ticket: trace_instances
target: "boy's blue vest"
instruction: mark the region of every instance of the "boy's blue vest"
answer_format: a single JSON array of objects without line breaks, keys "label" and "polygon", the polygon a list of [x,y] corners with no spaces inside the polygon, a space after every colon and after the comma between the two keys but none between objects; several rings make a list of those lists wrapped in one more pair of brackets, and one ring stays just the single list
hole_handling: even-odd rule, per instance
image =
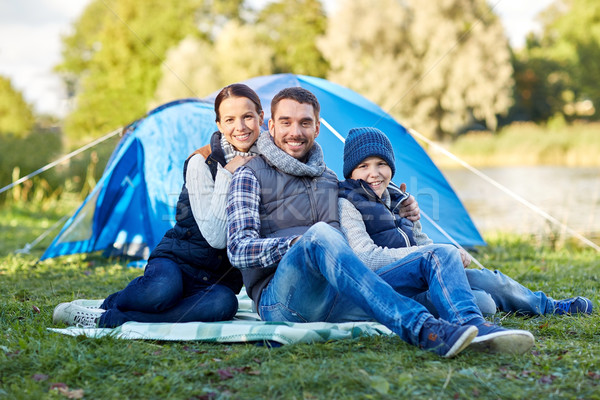
[{"label": "boy's blue vest", "polygon": [[350,201],[361,214],[368,233],[376,245],[383,247],[395,248],[408,247],[416,244],[413,235],[413,223],[409,220],[405,218],[401,218],[398,213],[401,202],[407,198],[408,194],[401,192],[399,188],[391,182],[387,188],[391,199],[391,206],[389,207],[378,197],[370,186],[364,180],[358,180],[348,179],[339,183],[339,196]]},{"label": "boy's blue vest", "polygon": [[[210,246],[202,234],[193,216],[189,199],[189,194],[185,183],[187,167],[191,156],[185,162],[183,171],[184,175],[184,183],[178,200],[176,212],[176,224],[172,229],[168,230],[158,245],[152,252],[149,258],[166,257],[180,264],[186,264],[202,271],[203,279],[207,284],[218,283],[230,287],[235,293],[239,292],[242,286],[241,272],[230,264],[225,249],[216,249]],[[220,142],[221,133],[215,132],[211,138],[210,145],[205,146],[192,154],[199,154],[203,155],[210,170],[214,181],[217,171],[217,163],[224,166],[226,162]]]}]

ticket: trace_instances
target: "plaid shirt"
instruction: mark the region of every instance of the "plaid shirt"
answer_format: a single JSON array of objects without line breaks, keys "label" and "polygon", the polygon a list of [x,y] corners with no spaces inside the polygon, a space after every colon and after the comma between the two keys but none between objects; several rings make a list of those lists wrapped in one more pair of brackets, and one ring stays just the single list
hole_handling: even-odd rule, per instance
[{"label": "plaid shirt", "polygon": [[237,169],[231,181],[227,205],[227,229],[228,233],[227,246],[228,254],[231,264],[240,269],[276,267],[289,248],[291,241],[298,236],[270,238],[264,238],[260,236],[261,225],[259,207],[261,198],[260,193],[261,189],[258,180],[249,168],[242,166]]}]

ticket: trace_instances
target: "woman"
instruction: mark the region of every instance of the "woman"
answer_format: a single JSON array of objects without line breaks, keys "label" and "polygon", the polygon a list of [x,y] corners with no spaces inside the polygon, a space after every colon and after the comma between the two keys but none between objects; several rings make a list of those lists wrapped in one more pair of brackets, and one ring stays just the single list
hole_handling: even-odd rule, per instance
[{"label": "woman", "polygon": [[151,254],[143,275],[131,281],[126,288],[107,297],[97,309],[85,307],[94,301],[82,300],[59,304],[53,312],[53,322],[95,327],[116,327],[128,321],[147,322],[162,322],[219,321],[232,319],[238,308],[236,295],[242,287],[241,273],[230,265],[226,252],[226,195],[233,172],[257,152],[254,144],[259,135],[264,115],[258,94],[244,84],[233,84],[222,89],[216,97],[214,106],[218,131],[213,134],[209,144],[195,151],[184,163],[184,184],[177,204],[176,223],[166,234]]}]

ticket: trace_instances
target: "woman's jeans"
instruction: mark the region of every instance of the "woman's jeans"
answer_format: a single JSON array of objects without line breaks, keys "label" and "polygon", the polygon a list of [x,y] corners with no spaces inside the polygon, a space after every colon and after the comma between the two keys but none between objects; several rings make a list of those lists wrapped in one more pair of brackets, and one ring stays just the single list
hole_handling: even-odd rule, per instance
[{"label": "woman's jeans", "polygon": [[484,321],[477,307],[465,276],[459,252],[453,246],[439,245],[425,246],[420,250],[386,267],[381,273],[377,274],[364,265],[354,253],[341,233],[327,224],[321,222],[312,226],[297,243],[292,246],[281,260],[271,281],[263,291],[257,308],[263,320],[272,321],[307,322],[340,322],[356,320],[376,320],[386,326],[410,344],[418,344],[418,335],[425,320],[432,317],[426,308],[411,298],[429,289],[436,308],[442,311],[442,319],[461,325],[468,323],[477,324]]},{"label": "woman's jeans", "polygon": [[179,322],[202,321],[207,322],[227,320],[231,319],[237,311],[238,305],[235,293],[227,286],[204,282],[198,270],[186,265],[181,265],[167,258],[153,258],[148,262],[143,275],[134,279],[122,290],[112,294],[105,299],[101,308],[106,310],[99,319],[99,327],[116,327],[128,321],[147,322]]},{"label": "woman's jeans", "polygon": [[[491,315],[495,314],[497,309],[504,312],[509,312],[527,315],[540,315],[548,313],[553,313],[555,308],[553,299],[540,291],[533,292],[516,281],[497,270],[493,271],[485,269],[466,269],[465,271],[469,284],[472,289],[476,299],[476,302],[483,315]],[[428,292],[426,292],[413,297],[426,307],[434,315],[438,315]]]}]

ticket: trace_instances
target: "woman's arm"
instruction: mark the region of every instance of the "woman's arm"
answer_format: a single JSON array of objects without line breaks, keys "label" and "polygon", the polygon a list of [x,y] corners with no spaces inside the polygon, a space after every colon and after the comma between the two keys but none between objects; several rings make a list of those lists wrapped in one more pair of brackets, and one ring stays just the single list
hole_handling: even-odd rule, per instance
[{"label": "woman's arm", "polygon": [[346,199],[340,198],[338,200],[341,229],[347,239],[350,246],[361,260],[364,263],[372,270],[376,270],[406,256],[416,250],[417,246],[401,248],[390,248],[377,246],[373,241],[367,231],[360,212],[354,206],[351,202]]},{"label": "woman's arm", "polygon": [[211,173],[202,155],[196,154],[189,160],[186,173],[186,186],[188,190],[191,208],[196,222],[203,236],[212,247],[217,248],[225,248],[227,231],[226,207],[227,193],[233,175],[219,164],[217,172],[214,182]]}]

